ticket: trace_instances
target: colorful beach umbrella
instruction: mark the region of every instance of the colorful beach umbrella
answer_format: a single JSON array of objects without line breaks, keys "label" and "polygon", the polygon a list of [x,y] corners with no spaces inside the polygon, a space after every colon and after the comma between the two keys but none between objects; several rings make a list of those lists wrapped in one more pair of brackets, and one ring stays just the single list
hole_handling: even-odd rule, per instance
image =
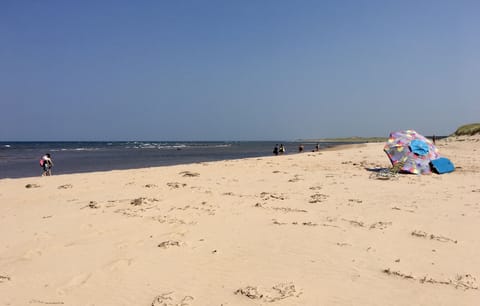
[{"label": "colorful beach umbrella", "polygon": [[384,150],[392,163],[393,167],[399,163],[403,163],[403,165],[400,169],[400,171],[409,173],[420,174],[427,174],[431,173],[430,162],[431,161],[439,158],[438,150],[430,140],[413,130],[392,132],[384,148]]}]

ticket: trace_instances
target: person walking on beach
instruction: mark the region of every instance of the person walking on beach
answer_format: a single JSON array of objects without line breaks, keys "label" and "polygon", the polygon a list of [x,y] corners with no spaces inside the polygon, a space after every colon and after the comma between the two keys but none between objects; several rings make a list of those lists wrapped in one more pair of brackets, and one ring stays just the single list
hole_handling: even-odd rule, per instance
[{"label": "person walking on beach", "polygon": [[273,150],[273,154],[276,155],[278,155],[279,151],[278,144],[276,144]]},{"label": "person walking on beach", "polygon": [[51,169],[53,166],[53,161],[50,154],[46,152],[45,156],[44,154],[40,160],[40,165],[43,169],[42,177],[43,176],[51,176],[52,174]]},{"label": "person walking on beach", "polygon": [[301,153],[304,151],[304,147],[303,144],[300,144],[298,149],[300,154]]}]

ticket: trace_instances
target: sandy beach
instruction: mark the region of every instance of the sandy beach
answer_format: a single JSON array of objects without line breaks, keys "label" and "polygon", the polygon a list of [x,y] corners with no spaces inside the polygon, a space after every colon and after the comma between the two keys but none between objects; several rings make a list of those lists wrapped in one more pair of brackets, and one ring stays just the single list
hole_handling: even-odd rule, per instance
[{"label": "sandy beach", "polygon": [[390,167],[390,163],[383,149],[383,143],[352,145],[325,151],[238,160],[130,170],[0,180],[0,305],[87,305],[91,306],[146,305],[407,305],[479,305],[480,301],[480,137],[447,138],[437,142],[440,154],[451,159],[457,168],[453,173],[441,175],[403,175],[387,180],[376,179],[366,168]]}]

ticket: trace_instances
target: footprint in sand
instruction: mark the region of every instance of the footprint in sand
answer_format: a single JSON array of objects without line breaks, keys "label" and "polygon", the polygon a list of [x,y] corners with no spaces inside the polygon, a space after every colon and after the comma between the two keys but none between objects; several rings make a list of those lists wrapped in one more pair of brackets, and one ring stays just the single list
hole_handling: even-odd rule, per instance
[{"label": "footprint in sand", "polygon": [[180,172],[179,174],[184,177],[197,177],[201,175],[198,173],[187,171],[182,171],[184,172]]},{"label": "footprint in sand", "polygon": [[128,248],[131,244],[130,243],[126,241],[121,241],[123,242],[119,242],[115,244],[115,246],[116,248],[121,250],[122,249]]},{"label": "footprint in sand", "polygon": [[379,221],[374,223],[369,226],[369,229],[384,229],[392,225],[392,222],[387,222]]},{"label": "footprint in sand", "polygon": [[266,201],[267,200],[271,199],[280,200],[284,200],[288,198],[284,195],[280,194],[281,195],[275,194],[271,194],[267,192],[262,192],[260,195],[261,199]]},{"label": "footprint in sand", "polygon": [[392,222],[388,222],[380,221],[373,223],[370,225],[369,226],[362,221],[352,220],[342,218],[341,220],[346,222],[350,223],[350,225],[358,227],[367,227],[370,229],[379,229],[383,230],[392,225]]},{"label": "footprint in sand", "polygon": [[154,184],[153,184],[147,184],[143,186],[146,188],[154,188],[158,186]]},{"label": "footprint in sand", "polygon": [[287,225],[288,223],[281,222],[275,219],[272,219],[272,223],[276,225]]},{"label": "footprint in sand", "polygon": [[182,297],[174,294],[174,292],[167,292],[169,293],[164,293],[159,295],[154,298],[151,304],[151,306],[186,306],[190,305],[189,301],[190,302],[194,300],[194,297],[190,296],[184,296]]},{"label": "footprint in sand", "polygon": [[299,175],[295,175],[294,178],[288,180],[288,182],[297,182],[303,180],[303,178]]},{"label": "footprint in sand", "polygon": [[309,204],[310,203],[312,203],[313,204],[322,202],[328,198],[328,195],[317,193],[310,196]]},{"label": "footprint in sand", "polygon": [[300,222],[300,223],[295,221],[291,223],[293,224],[291,225],[296,225],[311,226],[318,226],[318,224],[310,221],[306,222]]},{"label": "footprint in sand", "polygon": [[124,269],[128,267],[132,264],[133,260],[132,258],[127,258],[125,259],[119,259],[111,262],[105,265],[105,269],[106,268],[111,271],[123,270]]},{"label": "footprint in sand", "polygon": [[65,184],[65,185],[58,186],[57,189],[69,189],[73,188],[73,185],[69,184]]},{"label": "footprint in sand", "polygon": [[[280,211],[286,213],[293,213],[297,212],[306,213],[309,211],[302,209],[298,209],[287,207],[270,207],[271,210]],[[261,205],[260,207],[262,207]]]},{"label": "footprint in sand", "polygon": [[411,209],[407,209],[395,206],[391,208],[393,209],[392,210],[404,211],[407,212],[411,213],[415,213],[415,210]]},{"label": "footprint in sand", "polygon": [[0,283],[7,282],[5,281],[9,281],[12,279],[8,276],[4,275],[0,275]]},{"label": "footprint in sand", "polygon": [[32,188],[38,188],[42,186],[35,184],[28,184],[24,186],[26,187],[25,188],[29,189]]},{"label": "footprint in sand", "polygon": [[259,288],[255,286],[248,286],[241,288],[237,289],[233,294],[241,295],[253,300],[259,300],[270,303],[285,299],[291,297],[298,297],[303,293],[298,291],[293,283],[280,283],[275,285],[270,288]]},{"label": "footprint in sand", "polygon": [[90,278],[93,275],[90,273],[83,273],[85,274],[81,274],[74,277],[68,282],[63,286],[57,289],[57,294],[61,295],[65,295],[70,291],[85,284]]},{"label": "footprint in sand", "polygon": [[142,197],[141,197],[139,198],[138,198],[131,200],[130,204],[134,206],[138,206],[144,204],[142,203],[146,203],[146,198]]},{"label": "footprint in sand", "polygon": [[24,259],[28,260],[32,259],[36,257],[42,256],[43,253],[42,253],[41,249],[32,249],[28,250],[23,254],[22,259]]},{"label": "footprint in sand", "polygon": [[165,241],[164,241],[158,244],[157,247],[166,249],[171,247],[174,246],[178,247],[181,246],[182,243],[180,241],[176,241],[169,240]]},{"label": "footprint in sand", "polygon": [[177,189],[182,187],[186,187],[188,185],[184,183],[174,182],[170,182],[166,184],[168,185],[167,186],[173,189]]},{"label": "footprint in sand", "polygon": [[92,209],[96,209],[100,208],[99,204],[95,201],[90,201],[89,204],[83,207],[80,208],[82,209],[87,208],[87,207]]},{"label": "footprint in sand", "polygon": [[153,202],[158,202],[159,200],[155,198],[150,198],[140,197],[135,199],[134,199],[130,201],[130,204],[134,206],[139,206],[145,204],[149,204]]},{"label": "footprint in sand", "polygon": [[155,216],[151,217],[151,219],[163,224],[163,223],[168,224],[191,225],[195,225],[198,223],[195,221],[189,221],[182,219],[177,218],[173,216],[163,215],[159,215],[161,216]]}]

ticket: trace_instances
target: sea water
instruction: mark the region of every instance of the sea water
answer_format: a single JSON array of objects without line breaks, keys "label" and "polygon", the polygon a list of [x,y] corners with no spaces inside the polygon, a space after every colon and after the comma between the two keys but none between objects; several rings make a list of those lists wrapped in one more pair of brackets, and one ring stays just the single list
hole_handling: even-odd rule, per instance
[{"label": "sea water", "polygon": [[[299,142],[261,141],[190,142],[180,142],[170,141],[166,142],[150,141],[129,141],[123,142],[115,141],[113,142],[0,142],[0,178],[15,178],[37,176],[41,175],[42,169],[39,164],[40,157],[46,153],[50,153],[54,162],[53,175],[64,174],[139,168],[215,161],[267,156],[272,155],[273,147],[277,144],[283,143],[287,150],[286,154],[298,153]],[[315,147],[316,143],[301,142],[305,147],[305,152],[312,151]],[[340,144],[338,143],[320,143],[321,148]]]}]

